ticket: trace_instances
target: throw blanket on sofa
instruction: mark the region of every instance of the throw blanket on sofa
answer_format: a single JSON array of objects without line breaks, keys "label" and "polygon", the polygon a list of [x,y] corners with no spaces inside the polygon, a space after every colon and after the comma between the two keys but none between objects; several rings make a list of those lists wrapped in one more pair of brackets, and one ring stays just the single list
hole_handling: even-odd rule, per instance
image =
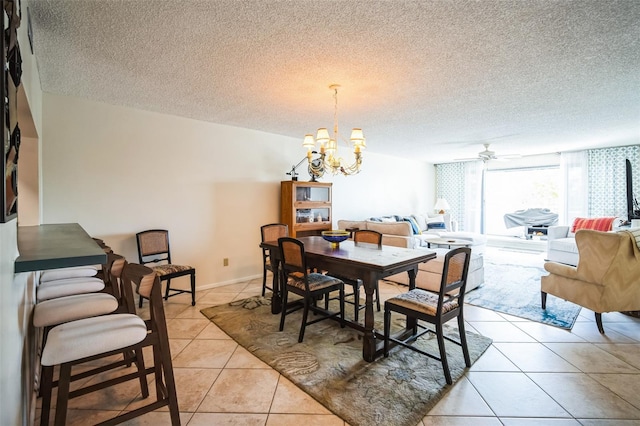
[{"label": "throw blanket on sofa", "polygon": [[632,234],[635,239],[637,245],[640,249],[640,228],[635,228],[628,231],[628,232]]}]

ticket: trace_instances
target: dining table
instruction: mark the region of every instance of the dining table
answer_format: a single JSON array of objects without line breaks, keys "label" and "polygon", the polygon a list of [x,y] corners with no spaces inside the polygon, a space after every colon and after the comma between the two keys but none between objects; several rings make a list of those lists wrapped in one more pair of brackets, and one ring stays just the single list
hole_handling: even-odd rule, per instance
[{"label": "dining table", "polygon": [[[363,332],[363,359],[368,362],[372,362],[379,356],[383,354],[383,334],[375,330],[374,305],[373,301],[376,285],[378,281],[392,275],[403,272],[407,272],[409,276],[409,289],[415,288],[415,279],[419,264],[436,258],[436,252],[428,249],[413,249],[384,245],[380,246],[363,243],[355,243],[351,240],[341,242],[338,247],[334,247],[320,236],[307,236],[296,238],[303,242],[307,266],[326,271],[330,275],[347,276],[362,280],[365,293],[365,307],[364,324],[351,321],[345,321],[348,326]],[[273,314],[281,313],[282,305],[279,274],[273,273],[273,294],[271,304],[271,310]],[[277,241],[264,241],[259,246],[270,251],[271,260],[274,264],[274,270],[279,270],[280,257]],[[399,333],[406,334],[413,328],[413,322],[407,321],[406,328]]]}]

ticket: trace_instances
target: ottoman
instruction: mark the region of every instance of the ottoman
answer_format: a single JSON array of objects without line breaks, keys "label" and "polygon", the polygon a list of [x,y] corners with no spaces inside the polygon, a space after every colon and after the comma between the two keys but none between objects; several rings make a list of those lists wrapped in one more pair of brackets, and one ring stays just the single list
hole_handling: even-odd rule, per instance
[{"label": "ottoman", "polygon": [[[416,278],[416,287],[435,292],[439,291],[440,286],[445,254],[450,250],[446,248],[437,248],[433,250],[437,253],[437,257],[425,263],[419,264],[419,269]],[[483,256],[472,252],[468,274],[466,292],[471,291],[484,283],[484,275]],[[408,273],[405,272],[390,276],[384,279],[406,285],[409,285]]]}]

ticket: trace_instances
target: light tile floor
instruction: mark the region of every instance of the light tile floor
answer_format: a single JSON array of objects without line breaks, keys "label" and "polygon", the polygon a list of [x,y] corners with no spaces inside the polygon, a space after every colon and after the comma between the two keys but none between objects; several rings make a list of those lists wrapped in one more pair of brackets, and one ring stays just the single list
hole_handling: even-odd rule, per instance
[{"label": "light tile floor", "polygon": [[[464,310],[468,328],[492,338],[495,342],[418,425],[504,425],[513,426],[536,425],[640,425],[640,320],[618,313],[603,314],[606,335],[598,333],[592,312],[583,309],[571,332],[469,305]],[[261,280],[245,282],[198,292],[196,307],[190,306],[188,295],[171,298],[165,303],[182,421],[183,425],[342,425],[346,424],[282,376],[237,344],[200,313],[199,309],[260,294]],[[107,391],[99,392],[72,400],[67,423],[75,426],[93,424],[140,405],[136,382],[131,382]],[[165,408],[126,423],[131,425],[170,424],[168,413]],[[385,299],[407,288],[381,282],[381,297]],[[533,260],[523,254],[522,263]]]}]

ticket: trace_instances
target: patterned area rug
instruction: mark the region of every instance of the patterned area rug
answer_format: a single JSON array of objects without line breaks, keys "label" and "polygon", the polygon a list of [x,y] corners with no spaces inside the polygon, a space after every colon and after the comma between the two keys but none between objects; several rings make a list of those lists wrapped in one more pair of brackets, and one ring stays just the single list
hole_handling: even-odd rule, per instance
[{"label": "patterned area rug", "polygon": [[541,308],[540,277],[548,273],[543,269],[538,267],[496,263],[485,259],[485,275],[484,284],[466,295],[465,302],[477,306],[542,323],[571,330],[582,307],[550,295],[547,299],[546,311]]},{"label": "patterned area rug", "polygon": [[[338,416],[353,426],[366,425],[415,426],[441,398],[448,387],[446,383],[440,362],[404,348],[394,348],[387,359],[383,357],[370,364],[362,360],[362,342],[360,333],[349,328],[340,328],[338,322],[327,320],[307,327],[303,344],[297,342],[301,318],[301,311],[288,315],[283,333],[278,331],[280,316],[270,314],[270,300],[260,297],[253,297],[236,302],[204,309],[201,312],[237,342],[290,380]],[[465,367],[461,348],[449,342],[446,346],[449,365],[454,382],[462,376]],[[472,363],[476,361],[491,343],[491,339],[467,331],[467,339]],[[438,353],[436,339],[430,334],[420,339],[420,345],[433,353]],[[457,328],[447,327],[446,334],[458,339]],[[382,330],[382,313],[376,313],[376,328]],[[403,319],[399,317],[392,319],[395,328],[402,326]]]}]

